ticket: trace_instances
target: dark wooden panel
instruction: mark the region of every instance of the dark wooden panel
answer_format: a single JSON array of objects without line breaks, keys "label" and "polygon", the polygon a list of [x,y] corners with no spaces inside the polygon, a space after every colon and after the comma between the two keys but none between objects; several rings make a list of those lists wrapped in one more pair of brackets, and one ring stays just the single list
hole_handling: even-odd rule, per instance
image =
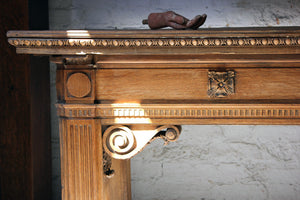
[{"label": "dark wooden panel", "polygon": [[[32,161],[32,168],[31,168],[33,176],[32,185],[33,199],[50,200],[51,198],[51,143],[50,120],[50,90],[49,61],[48,57],[42,57],[30,56],[30,88],[31,120],[31,141],[32,149],[31,153]],[[48,0],[28,0],[29,8],[29,30],[37,30],[48,29]]]},{"label": "dark wooden panel", "polygon": [[1,1],[0,6],[0,18],[1,42],[0,55],[1,65],[0,70],[1,92],[1,101],[0,108],[1,114],[0,127],[0,169],[1,199],[11,199],[15,200],[20,199],[33,199],[31,188],[32,190],[31,157],[30,124],[29,83],[29,56],[19,55],[15,55],[15,49],[10,46],[6,41],[6,32],[11,29],[28,29],[28,15],[27,0],[16,0],[14,1]]},{"label": "dark wooden panel", "polygon": [[[35,3],[29,0],[0,1],[0,58],[1,62],[0,71],[1,96],[0,111],[0,195],[0,199],[7,200],[51,199],[51,173],[50,137],[49,114],[49,82],[48,61],[44,58],[33,58],[23,55],[16,55],[15,48],[8,44],[6,34],[7,30],[25,30],[30,28],[29,20],[33,23],[34,12],[29,19],[28,3]],[[45,11],[41,6],[39,9]],[[44,19],[35,16],[35,18]],[[35,6],[41,5],[37,3]]]},{"label": "dark wooden panel", "polygon": [[31,139],[31,150],[32,164],[31,171],[32,169],[33,178],[32,182],[34,199],[49,200],[51,199],[51,143],[50,120],[50,101],[49,92],[50,85],[49,66],[49,62],[47,57],[35,57],[31,56],[30,59],[30,106],[31,111],[30,115]]}]

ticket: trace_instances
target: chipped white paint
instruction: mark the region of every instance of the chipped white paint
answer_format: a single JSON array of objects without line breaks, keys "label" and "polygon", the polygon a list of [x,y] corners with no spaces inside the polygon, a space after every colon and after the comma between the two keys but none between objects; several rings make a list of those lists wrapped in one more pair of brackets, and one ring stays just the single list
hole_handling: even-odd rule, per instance
[{"label": "chipped white paint", "polygon": [[293,126],[184,126],[184,131],[178,141],[165,147],[162,147],[162,142],[157,141],[149,146],[139,155],[134,158],[132,162],[132,173],[133,193],[134,199],[241,199],[299,199],[299,181],[300,175],[299,162],[300,158],[299,153],[300,142],[299,127]]},{"label": "chipped white paint", "polygon": [[[150,145],[141,153],[132,159],[132,192],[133,200],[177,200],[186,199],[193,200],[244,199],[275,200],[279,199],[296,200],[300,199],[300,126],[184,126],[182,134],[178,141],[163,147],[163,142],[157,140]],[[293,26],[300,25],[300,0],[184,0],[146,0],[142,1],[136,0],[112,0],[108,1],[100,0],[49,0],[50,22],[51,29],[107,29],[148,28],[140,23],[151,12],[160,12],[171,10],[190,18],[198,14],[206,13],[208,17],[204,27],[212,27],[265,26]],[[53,178],[53,199],[60,199],[60,186],[58,125],[55,110],[53,106],[52,118]],[[55,103],[55,67],[51,65],[51,74],[52,102]]]}]

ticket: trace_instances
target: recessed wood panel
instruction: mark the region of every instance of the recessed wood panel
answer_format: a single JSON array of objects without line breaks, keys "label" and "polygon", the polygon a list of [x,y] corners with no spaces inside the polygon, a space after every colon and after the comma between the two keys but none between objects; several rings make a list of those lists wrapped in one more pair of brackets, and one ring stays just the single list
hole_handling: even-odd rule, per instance
[{"label": "recessed wood panel", "polygon": [[103,180],[102,153],[101,124],[100,120],[95,120],[85,119],[76,120],[60,119],[60,137],[61,159],[62,181],[62,199],[66,200],[77,199],[84,199],[95,200],[102,199],[102,184]]}]

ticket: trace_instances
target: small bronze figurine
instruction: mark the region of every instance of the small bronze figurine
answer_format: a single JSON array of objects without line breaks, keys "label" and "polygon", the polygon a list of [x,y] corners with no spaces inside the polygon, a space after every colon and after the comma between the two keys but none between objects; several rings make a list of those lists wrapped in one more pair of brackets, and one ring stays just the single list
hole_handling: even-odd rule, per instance
[{"label": "small bronze figurine", "polygon": [[146,20],[143,20],[143,24],[148,24],[151,29],[158,29],[166,27],[171,27],[175,29],[192,29],[196,30],[197,29],[202,25],[203,25],[205,21],[207,16],[206,14],[200,15],[195,16],[194,18],[190,20],[172,11],[166,11],[168,12],[160,13],[151,13]]}]

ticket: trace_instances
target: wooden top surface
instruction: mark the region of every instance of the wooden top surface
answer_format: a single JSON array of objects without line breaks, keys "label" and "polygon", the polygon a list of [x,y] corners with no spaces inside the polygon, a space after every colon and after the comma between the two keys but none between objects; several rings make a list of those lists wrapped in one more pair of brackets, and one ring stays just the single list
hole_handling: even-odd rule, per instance
[{"label": "wooden top surface", "polygon": [[95,38],[147,38],[173,38],[182,37],[186,38],[195,37],[221,37],[254,36],[283,36],[287,35],[292,36],[299,36],[300,32],[300,26],[296,27],[249,27],[227,28],[209,28],[194,30],[175,30],[171,29],[149,30],[145,29],[133,30],[72,30],[53,30],[31,31],[10,31],[6,34],[8,38],[80,38],[84,39]]},{"label": "wooden top surface", "polygon": [[169,29],[157,30],[68,30],[51,31],[49,30],[39,31],[9,31],[7,35],[9,43],[17,48],[17,53],[52,55],[76,55],[95,54],[93,55],[122,54],[152,54],[202,54],[213,53],[226,54],[230,53],[241,54],[300,54],[300,27],[249,27],[245,28],[213,28],[193,30],[173,30]]}]

